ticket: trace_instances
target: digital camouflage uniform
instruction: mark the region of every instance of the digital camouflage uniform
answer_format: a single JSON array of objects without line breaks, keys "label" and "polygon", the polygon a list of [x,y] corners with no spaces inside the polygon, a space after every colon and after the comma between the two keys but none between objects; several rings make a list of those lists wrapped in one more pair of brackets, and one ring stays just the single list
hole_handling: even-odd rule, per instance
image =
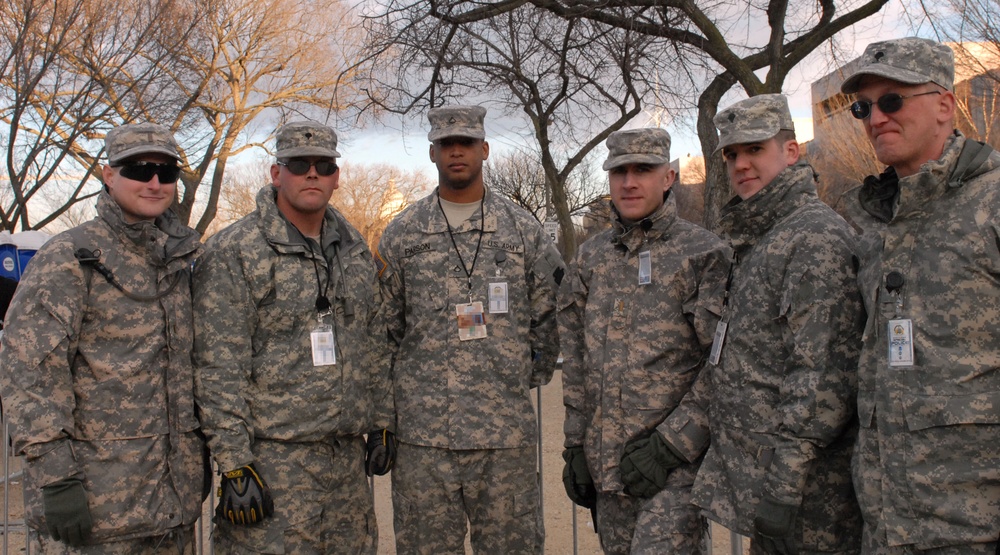
[{"label": "digital camouflage uniform", "polygon": [[[661,207],[641,222],[626,227],[614,210],[613,227],[589,239],[580,248],[572,271],[562,285],[559,317],[562,352],[566,448],[583,444],[591,474],[598,492],[597,527],[605,553],[699,553],[704,527],[698,508],[690,504],[691,489],[708,435],[708,424],[703,415],[677,409],[705,363],[722,307],[722,298],[731,252],[717,236],[678,217],[674,195],[669,195]],[[671,471],[666,488],[648,500],[624,494],[619,465],[626,442],[656,429],[666,437],[697,435],[704,441],[690,461]],[[651,284],[639,285],[638,253],[650,252]]]},{"label": "digital camouflage uniform", "polygon": [[[322,233],[322,254],[316,240],[306,238],[278,211],[275,186],[267,185],[258,192],[256,210],[211,238],[194,277],[196,390],[203,424],[213,456],[222,472],[253,463],[272,491],[275,515],[258,526],[244,527],[218,521],[215,534],[222,551],[280,553],[333,552],[374,553],[377,546],[377,529],[370,491],[365,478],[363,433],[391,424],[392,409],[383,326],[377,316],[379,293],[372,254],[359,233],[332,207],[327,207]],[[317,325],[317,279],[324,284],[334,312],[323,321],[333,326],[336,345],[336,365],[313,366],[310,333]]]},{"label": "digital camouflage uniform", "polygon": [[[880,176],[869,176],[850,198],[852,221],[862,228],[860,284],[868,315],[860,364],[858,408],[861,426],[852,472],[865,520],[865,553],[996,554],[1000,520],[1000,320],[1000,154],[956,131],[945,141],[940,159],[926,161],[916,174],[899,179],[892,167]],[[907,38],[870,44],[857,70],[842,85],[843,93],[855,93],[863,76],[872,75],[908,84],[935,83],[948,90],[953,89],[954,63],[951,48],[927,39]],[[897,319],[912,323],[913,366],[889,366],[889,321]]]},{"label": "digital camouflage uniform", "polygon": [[[114,552],[162,543],[173,546],[174,553],[190,540],[191,525],[199,518],[207,474],[204,444],[199,434],[193,392],[190,266],[201,250],[198,235],[167,212],[152,222],[126,223],[121,210],[106,191],[98,196],[97,218],[49,240],[34,257],[20,283],[7,316],[0,358],[0,391],[16,454],[25,456],[24,501],[26,524],[40,536],[43,552]],[[86,547],[76,551],[51,539],[46,531],[41,487],[69,478],[82,479],[94,527]],[[170,291],[154,301],[132,300],[90,267],[84,268],[73,254],[78,247],[93,250],[123,288],[133,294],[150,297]]]},{"label": "digital camouflage uniform", "polygon": [[[736,197],[722,209],[719,234],[731,242],[735,255],[727,306],[722,316],[727,328],[718,366],[710,367],[710,418],[712,441],[695,484],[694,500],[710,518],[743,535],[754,536],[756,510],[764,496],[798,508],[791,543],[802,552],[856,552],[860,549],[861,519],[850,479],[850,455],[857,428],[855,417],[856,369],[863,311],[856,283],[855,239],[849,225],[818,199],[812,167],[800,163],[785,169],[761,190],[746,200]],[[720,112],[714,121],[720,129],[720,145],[759,143],[761,136],[753,137],[754,125],[767,127],[766,137],[774,137],[780,129],[793,129],[785,100],[779,95],[760,95]],[[761,550],[756,541],[751,551]]]},{"label": "digital camouflage uniform", "polygon": [[[556,327],[556,276],[562,274],[562,260],[548,236],[528,212],[486,189],[482,210],[453,229],[454,246],[436,192],[412,204],[392,221],[381,238],[378,252],[386,267],[380,274],[391,346],[399,448],[393,474],[393,502],[397,547],[401,552],[440,553],[463,551],[466,511],[471,525],[472,545],[477,552],[514,553],[541,553],[543,530],[540,520],[536,461],[537,424],[529,389],[550,382],[559,350]],[[495,283],[506,283],[508,304],[506,313],[485,312],[487,338],[460,341],[455,306],[473,300],[488,305],[488,286]],[[467,277],[454,245],[460,250],[466,267],[472,266],[472,278]],[[435,467],[433,476],[411,470]],[[446,486],[465,491],[447,496]],[[480,253],[475,255],[482,228]]]},{"label": "digital camouflage uniform", "polygon": [[[891,170],[878,178],[870,177],[857,192],[866,217],[855,219],[866,231],[862,240],[862,267],[859,277],[869,317],[865,331],[859,378],[859,412],[861,425],[853,476],[866,521],[866,550],[901,545],[923,549],[952,546],[970,554],[975,543],[988,553],[994,551],[1000,528],[1000,332],[1000,242],[1000,154],[992,152],[978,162],[970,160],[981,145],[955,132],[940,158],[924,164],[919,173],[899,180]],[[911,367],[889,367],[888,321],[895,318],[911,319],[915,365]],[[897,270],[905,279],[899,292],[889,293],[884,285],[887,273]]]}]

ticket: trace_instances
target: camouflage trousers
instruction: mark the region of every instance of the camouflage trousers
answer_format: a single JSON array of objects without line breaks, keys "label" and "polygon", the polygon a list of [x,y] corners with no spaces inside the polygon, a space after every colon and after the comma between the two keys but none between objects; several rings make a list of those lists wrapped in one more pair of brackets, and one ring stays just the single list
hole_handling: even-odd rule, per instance
[{"label": "camouflage trousers", "polygon": [[536,447],[489,450],[451,450],[400,443],[395,466],[392,471],[392,491],[397,554],[401,555],[418,554],[463,554],[466,529],[470,530],[472,548],[474,553],[539,554],[543,553],[544,531],[540,516]]},{"label": "camouflage trousers", "polygon": [[191,525],[160,536],[141,538],[116,542],[111,542],[76,548],[55,540],[34,530],[29,531],[30,549],[32,553],[39,553],[43,555],[193,555],[196,551],[196,538],[194,526]]},{"label": "camouflage trousers", "polygon": [[258,439],[252,447],[256,468],[268,485],[273,496],[275,515],[256,527],[235,526],[226,521],[216,520],[213,542],[216,554],[283,553],[300,555],[333,553],[356,554],[376,554],[378,541],[377,526],[370,488],[364,470],[365,444],[362,437],[332,439],[326,442],[294,443]]},{"label": "camouflage trousers", "polygon": [[[679,555],[708,553],[708,543],[707,522],[700,515],[700,509],[691,504],[691,491],[696,467],[675,470],[667,487],[649,500],[618,493],[598,493],[595,525],[600,538],[602,549],[606,555],[669,554]],[[689,473],[689,479],[676,480],[678,474]]]}]

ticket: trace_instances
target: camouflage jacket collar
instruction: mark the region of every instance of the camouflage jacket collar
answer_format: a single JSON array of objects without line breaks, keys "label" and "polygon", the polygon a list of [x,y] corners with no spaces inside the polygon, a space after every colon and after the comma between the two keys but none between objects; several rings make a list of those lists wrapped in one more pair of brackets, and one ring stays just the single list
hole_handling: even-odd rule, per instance
[{"label": "camouflage jacket collar", "polygon": [[744,201],[739,196],[735,197],[723,208],[719,224],[719,234],[728,237],[734,249],[738,251],[745,247],[755,244],[759,238],[765,235],[779,222],[802,206],[817,198],[813,167],[801,162],[782,171],[773,181],[752,197]]},{"label": "camouflage jacket collar", "polygon": [[[497,211],[501,209],[499,198],[487,186],[483,200],[483,210],[485,217],[477,210],[469,219],[451,230],[455,233],[477,231],[482,227],[483,231],[488,233],[497,232]],[[448,223],[438,203],[439,190],[435,189],[433,193],[425,197],[425,202],[415,203],[416,216],[415,221],[422,222],[423,226],[422,232],[427,234],[448,233]]]},{"label": "camouflage jacket collar", "polygon": [[898,180],[893,168],[889,168],[878,177],[870,176],[866,178],[858,193],[858,200],[863,209],[877,219],[886,223],[896,218],[924,212],[925,206],[936,201],[950,189],[961,187],[968,181],[1000,165],[1000,155],[993,152],[992,148],[965,138],[957,129],[946,143],[940,158],[923,164],[919,173]]},{"label": "camouflage jacket collar", "polygon": [[98,217],[117,235],[139,252],[144,253],[152,263],[158,266],[166,266],[172,261],[186,257],[201,248],[198,233],[180,222],[174,213],[169,209],[153,221],[142,221],[130,224],[126,222],[120,206],[115,202],[107,191],[103,191],[99,194],[96,208]]},{"label": "camouflage jacket collar", "polygon": [[[311,256],[313,252],[310,248],[304,235],[290,222],[282,215],[277,205],[277,189],[272,185],[266,185],[259,190],[256,199],[257,210],[260,216],[258,224],[262,233],[270,245],[279,252],[285,254],[299,253]],[[332,207],[327,206],[325,215],[322,234],[323,244],[323,249],[329,259],[343,238],[347,244],[351,242],[351,236],[342,226]]]},{"label": "camouflage jacket collar", "polygon": [[668,234],[677,217],[677,211],[675,197],[668,192],[667,197],[662,205],[655,212],[638,222],[628,225],[623,222],[613,203],[611,203],[612,221],[612,244],[620,245],[630,252],[640,248],[646,240],[656,240]]}]

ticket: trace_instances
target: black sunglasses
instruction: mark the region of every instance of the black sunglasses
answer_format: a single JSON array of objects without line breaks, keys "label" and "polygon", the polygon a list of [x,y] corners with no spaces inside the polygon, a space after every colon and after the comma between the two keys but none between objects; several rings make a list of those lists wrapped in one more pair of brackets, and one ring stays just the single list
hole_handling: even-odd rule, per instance
[{"label": "black sunglasses", "polygon": [[885,114],[893,113],[898,111],[902,108],[904,99],[933,94],[941,94],[941,91],[929,91],[927,92],[904,96],[897,93],[889,93],[881,96],[875,102],[864,100],[855,101],[850,107],[852,115],[857,119],[865,119],[871,116],[871,108],[873,104],[877,105],[880,111]]},{"label": "black sunglasses", "polygon": [[128,179],[140,182],[149,182],[155,174],[158,177],[161,184],[168,184],[175,183],[178,179],[181,169],[176,164],[167,164],[142,161],[132,162],[111,167],[118,167],[120,175]]},{"label": "black sunglasses", "polygon": [[339,169],[337,165],[334,161],[327,161],[323,160],[314,162],[310,162],[302,159],[292,159],[285,162],[278,161],[277,164],[287,167],[290,172],[295,175],[300,176],[308,174],[311,167],[315,166],[317,174],[321,176],[328,176],[332,175]]}]

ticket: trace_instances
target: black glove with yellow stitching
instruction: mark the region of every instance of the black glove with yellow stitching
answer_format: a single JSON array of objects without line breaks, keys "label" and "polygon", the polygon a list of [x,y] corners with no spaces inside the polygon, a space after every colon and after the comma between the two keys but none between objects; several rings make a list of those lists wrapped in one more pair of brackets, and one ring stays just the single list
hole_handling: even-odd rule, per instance
[{"label": "black glove with yellow stitching", "polygon": [[267,484],[251,464],[223,473],[220,487],[218,491],[219,501],[216,510],[216,518],[227,520],[233,524],[246,526],[256,524],[273,515],[274,509],[273,501]]},{"label": "black glove with yellow stitching", "polygon": [[380,476],[384,475],[392,469],[396,456],[397,447],[394,434],[386,429],[382,429],[369,432],[366,444],[366,453],[365,468],[367,476],[379,475]]}]

